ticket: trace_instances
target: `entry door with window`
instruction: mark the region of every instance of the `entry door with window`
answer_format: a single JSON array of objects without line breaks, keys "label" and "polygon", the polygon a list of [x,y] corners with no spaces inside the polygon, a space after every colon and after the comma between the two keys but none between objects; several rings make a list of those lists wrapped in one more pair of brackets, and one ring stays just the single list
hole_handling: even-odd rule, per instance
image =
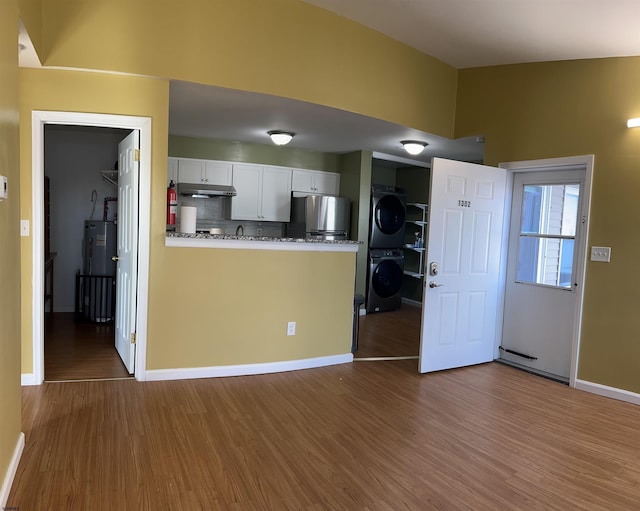
[{"label": "entry door with window", "polygon": [[567,380],[570,374],[574,323],[576,312],[578,279],[577,260],[583,228],[584,216],[581,212],[581,191],[584,184],[585,172],[581,170],[521,173],[515,175],[509,239],[503,332],[500,355],[503,359]]}]

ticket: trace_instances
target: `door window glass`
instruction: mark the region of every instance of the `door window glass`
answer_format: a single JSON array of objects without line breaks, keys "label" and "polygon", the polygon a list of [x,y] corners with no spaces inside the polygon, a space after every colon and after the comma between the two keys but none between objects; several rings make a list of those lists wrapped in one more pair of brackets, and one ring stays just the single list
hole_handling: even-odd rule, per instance
[{"label": "door window glass", "polygon": [[579,184],[565,184],[537,185],[524,185],[523,190],[516,282],[553,286],[570,289],[573,278],[574,254],[574,242],[578,224]]}]

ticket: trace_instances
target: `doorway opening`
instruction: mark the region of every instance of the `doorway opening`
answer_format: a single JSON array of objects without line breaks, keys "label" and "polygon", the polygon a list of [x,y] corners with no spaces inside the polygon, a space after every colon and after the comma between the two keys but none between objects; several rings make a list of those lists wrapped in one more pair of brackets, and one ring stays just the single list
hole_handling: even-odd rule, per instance
[{"label": "doorway opening", "polygon": [[[150,210],[150,190],[151,120],[147,118],[113,115],[34,111],[32,115],[32,169],[33,351],[33,375],[23,375],[23,384],[40,384],[46,379],[98,379],[135,376],[139,380],[145,380]],[[135,134],[139,170],[135,193],[138,203],[134,222],[121,222],[121,228],[138,241],[135,257],[138,270],[134,275],[134,285],[125,286],[135,294],[122,302],[120,289],[110,293],[109,284],[90,299],[79,287],[78,276],[84,270],[87,247],[83,247],[85,220],[117,216],[114,198],[122,194],[116,189],[100,188],[105,197],[100,200],[99,185],[88,184],[88,191],[77,183],[92,174],[61,177],[64,173],[57,175],[54,181],[45,179],[47,172],[54,169],[45,166],[47,158],[59,152],[70,152],[80,165],[89,161],[89,153],[101,154],[96,158],[100,180],[122,164],[122,150],[100,149],[100,139],[114,141],[131,138],[127,133]],[[123,308],[136,346],[132,347],[130,360],[124,360],[127,370],[113,352],[114,336],[115,309],[111,300],[114,293],[121,304],[134,302],[137,307]],[[84,305],[96,299],[100,304],[97,315],[82,319]],[[91,249],[108,244],[105,235],[95,235]],[[73,150],[68,147],[73,136],[86,139]],[[72,166],[63,155],[58,154],[58,161],[64,166]],[[62,261],[62,254],[54,255],[58,246],[67,254]],[[72,274],[73,287],[68,288],[69,270]],[[45,359],[45,331],[47,335],[47,359]],[[56,135],[66,141],[55,143]],[[80,222],[81,227],[74,229],[73,222]],[[58,193],[62,194],[64,200],[55,200]],[[85,357],[95,359],[90,365]],[[49,200],[48,216],[45,198]],[[47,138],[47,151],[45,151],[45,133]],[[95,256],[91,262],[99,264]],[[88,318],[92,321],[75,321]],[[48,369],[45,376],[45,361]]]},{"label": "doorway opening", "polygon": [[593,162],[593,156],[577,157],[503,164],[502,167],[510,170],[511,191],[507,246],[502,330],[498,361],[573,386],[577,375],[577,364],[587,247],[588,220]]},{"label": "doorway opening", "polygon": [[44,211],[45,239],[45,254],[52,277],[45,295],[45,381],[59,381],[95,379],[124,378],[130,376],[120,359],[115,348],[114,320],[116,291],[115,284],[115,262],[110,259],[116,255],[118,188],[117,183],[118,143],[128,135],[130,130],[111,128],[49,124],[44,127],[45,145],[44,163],[45,179],[45,207]]},{"label": "doorway opening", "polygon": [[[369,246],[369,265],[367,279],[369,287],[367,295],[376,289],[374,275],[378,276],[381,294],[386,300],[378,299],[381,312],[369,312],[359,318],[358,350],[354,354],[354,361],[369,361],[417,359],[419,355],[422,287],[420,250],[407,249],[418,225],[412,222],[423,220],[417,213],[425,210],[416,209],[413,204],[424,204],[428,200],[430,171],[427,163],[399,159],[395,161],[381,156],[372,158],[371,175],[372,191],[374,186],[390,190],[396,187],[402,191],[402,214],[392,214],[390,220],[403,221],[402,236],[398,236],[394,244],[389,245],[390,249],[374,250],[378,245]],[[368,295],[365,303],[368,309],[372,309],[373,299]],[[374,234],[373,222],[376,218],[370,218],[370,239]],[[390,194],[378,193],[386,199],[395,198]],[[385,264],[393,271],[382,271]],[[374,252],[385,252],[375,257]],[[370,217],[376,216],[370,211]],[[387,298],[393,292],[393,298]]]},{"label": "doorway opening", "polygon": [[[555,374],[575,387],[579,346],[593,161],[593,155],[501,164],[500,168],[473,165],[435,158],[432,171],[427,260],[429,276],[424,309],[420,356],[420,372],[430,372],[525,355],[531,372],[539,371],[541,375]],[[510,292],[510,286],[517,289],[517,296]],[[545,352],[549,346],[556,351]]]}]

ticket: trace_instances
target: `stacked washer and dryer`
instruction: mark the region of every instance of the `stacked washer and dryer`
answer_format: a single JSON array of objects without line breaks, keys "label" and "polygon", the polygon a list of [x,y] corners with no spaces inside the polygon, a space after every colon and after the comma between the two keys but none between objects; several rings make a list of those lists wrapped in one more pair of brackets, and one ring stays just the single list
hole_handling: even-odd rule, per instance
[{"label": "stacked washer and dryer", "polygon": [[371,190],[370,226],[369,243],[369,262],[367,284],[366,312],[374,312],[391,311],[400,308],[402,296],[402,288],[404,265],[404,254],[403,249],[406,213],[406,192],[403,188],[387,185],[373,184]]}]

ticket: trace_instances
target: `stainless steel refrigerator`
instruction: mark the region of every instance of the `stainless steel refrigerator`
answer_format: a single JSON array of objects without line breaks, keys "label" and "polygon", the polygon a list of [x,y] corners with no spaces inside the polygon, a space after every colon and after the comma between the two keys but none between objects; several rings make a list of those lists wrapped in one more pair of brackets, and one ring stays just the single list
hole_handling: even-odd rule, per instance
[{"label": "stainless steel refrigerator", "polygon": [[329,195],[308,195],[304,197],[293,197],[291,204],[291,220],[287,227],[287,236],[295,238],[334,240],[344,240],[349,239],[349,234],[351,202],[348,198]]}]

